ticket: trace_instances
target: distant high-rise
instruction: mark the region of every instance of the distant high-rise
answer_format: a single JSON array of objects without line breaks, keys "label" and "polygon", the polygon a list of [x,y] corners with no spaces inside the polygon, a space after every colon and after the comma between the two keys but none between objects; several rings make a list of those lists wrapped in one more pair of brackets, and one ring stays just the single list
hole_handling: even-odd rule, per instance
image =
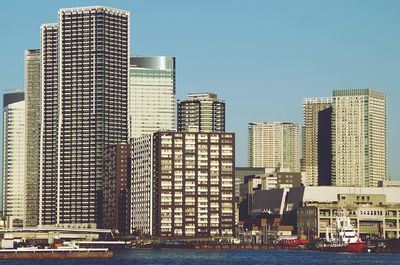
[{"label": "distant high-rise", "polygon": [[98,201],[101,197],[102,183],[102,164],[103,152],[108,145],[127,141],[127,119],[129,48],[129,12],[108,7],[97,6],[91,7],[66,8],[59,11],[59,25],[42,25],[42,111],[39,216],[39,225],[65,225],[79,227],[97,227],[99,208]]},{"label": "distant high-rise", "polygon": [[277,122],[265,122],[261,123],[250,123],[248,129],[249,134],[248,145],[249,158],[248,162],[250,167],[258,167],[273,168],[278,167],[287,168],[293,172],[300,172],[299,135],[299,125],[291,123]]},{"label": "distant high-rise", "polygon": [[165,56],[155,56],[153,57],[131,57],[130,61],[129,76],[130,80],[129,89],[129,109],[128,113],[129,119],[129,138],[137,137],[155,132],[159,130],[169,130],[175,128],[175,57]]},{"label": "distant high-rise", "polygon": [[318,122],[319,112],[332,106],[332,98],[314,98],[312,99],[303,99],[303,120],[304,124],[303,129],[303,147],[302,149],[304,162],[304,169],[306,174],[305,185],[310,186],[318,186]]},{"label": "distant high-rise", "polygon": [[195,127],[201,132],[225,132],[225,102],[217,98],[217,94],[207,93],[193,93],[188,95],[187,99],[178,101],[178,131],[187,132],[191,127]]},{"label": "distant high-rise", "polygon": [[10,93],[4,94],[3,99],[3,163],[2,196],[2,205],[3,213],[7,220],[9,226],[14,227],[21,227],[25,226],[26,216],[26,189],[25,166],[25,154],[26,150],[25,141],[25,111],[24,92],[14,92]]},{"label": "distant high-rise", "polygon": [[378,187],[378,181],[383,181],[387,179],[386,112],[386,97],[384,93],[369,89],[350,89],[348,90],[337,90],[333,91],[332,121],[332,184],[338,186],[355,186]]},{"label": "distant high-rise", "polygon": [[31,227],[38,225],[38,183],[39,161],[39,146],[40,124],[40,66],[41,60],[40,49],[30,49],[25,51],[25,99],[26,119],[25,117],[26,126],[25,130],[26,134],[26,174],[26,202],[27,206],[26,215],[26,226]]}]

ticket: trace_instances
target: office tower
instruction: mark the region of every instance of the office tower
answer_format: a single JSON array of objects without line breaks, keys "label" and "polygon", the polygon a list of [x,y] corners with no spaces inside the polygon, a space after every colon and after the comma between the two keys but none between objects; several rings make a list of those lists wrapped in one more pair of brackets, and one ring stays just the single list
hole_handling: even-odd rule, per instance
[{"label": "office tower", "polygon": [[131,183],[130,175],[131,171],[131,159],[130,154],[131,150],[129,144],[117,144],[108,146],[104,152],[103,161],[103,165],[104,187],[102,205],[102,216],[101,218],[102,228],[110,229],[119,234],[120,235],[128,235],[130,231],[131,187],[130,183]]},{"label": "office tower", "polygon": [[129,120],[129,138],[136,137],[162,130],[169,130],[175,128],[175,57],[163,56],[156,56],[152,57],[130,57],[130,63],[129,74],[130,78],[129,91],[129,108],[128,112]]},{"label": "office tower", "polygon": [[249,134],[248,148],[249,156],[249,167],[258,167],[273,168],[277,167],[286,168],[290,171],[295,172],[300,172],[299,141],[299,125],[291,123],[277,122],[264,122],[260,123],[250,123],[248,128]]},{"label": "office tower", "polygon": [[318,186],[318,132],[319,134],[318,127],[319,122],[318,118],[319,112],[324,110],[332,106],[332,98],[314,98],[310,99],[304,99],[303,102],[303,148],[302,148],[304,164],[304,168],[306,175],[306,186]]},{"label": "office tower", "polygon": [[191,93],[193,94],[188,94],[187,99],[178,101],[178,131],[186,132],[193,128],[197,128],[201,132],[225,132],[225,102],[217,98],[217,94],[207,93]]},{"label": "office tower", "polygon": [[26,147],[25,144],[25,111],[24,92],[13,92],[11,93],[4,94],[3,99],[3,166],[2,193],[3,213],[6,218],[8,227],[22,227],[25,225],[26,217],[26,199],[25,158]]},{"label": "office tower", "polygon": [[332,181],[334,185],[341,186],[355,186],[378,187],[378,181],[386,180],[387,167],[386,144],[386,97],[384,93],[369,89],[350,89],[346,90],[333,90],[333,97],[332,122]]},{"label": "office tower", "polygon": [[60,9],[58,25],[42,25],[42,94],[44,98],[42,104],[50,106],[42,106],[43,113],[41,160],[39,223],[43,225],[54,225],[74,227],[96,227],[100,206],[98,202],[101,198],[102,182],[102,157],[106,146],[127,141],[127,106],[129,54],[129,12],[102,6]]},{"label": "office tower", "polygon": [[232,236],[234,232],[235,218],[234,195],[234,156],[235,152],[234,133],[186,132],[158,132],[153,134],[132,139],[132,229],[142,235],[195,237],[204,236]]},{"label": "office tower", "polygon": [[26,226],[33,227],[38,224],[38,183],[39,161],[39,146],[40,124],[40,64],[41,62],[40,49],[30,49],[25,51],[25,102],[26,116],[25,120],[26,124],[25,128],[26,136],[26,152],[25,156],[26,172],[26,202],[27,206],[26,211]]}]

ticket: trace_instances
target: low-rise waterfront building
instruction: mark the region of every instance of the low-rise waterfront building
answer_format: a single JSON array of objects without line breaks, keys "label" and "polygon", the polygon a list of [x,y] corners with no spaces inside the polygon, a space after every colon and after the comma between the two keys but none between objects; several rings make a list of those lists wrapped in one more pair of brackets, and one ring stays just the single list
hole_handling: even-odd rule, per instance
[{"label": "low-rise waterfront building", "polygon": [[[248,214],[240,219],[251,223],[260,218],[282,218],[281,225],[293,225],[298,234],[307,236],[311,238],[323,237],[326,232],[326,226],[334,224],[337,212],[343,208],[349,211],[350,217],[359,222],[355,227],[360,227],[359,232],[365,238],[385,238],[398,237],[399,220],[400,212],[400,188],[394,187],[344,187],[322,186],[309,186],[305,187],[298,187],[268,190],[255,190],[248,202],[240,204],[246,206],[246,209],[241,207],[241,213]],[[324,216],[318,215],[320,209],[330,211],[326,221]]]},{"label": "low-rise waterfront building", "polygon": [[352,225],[357,229],[360,236],[365,239],[382,239],[399,238],[400,234],[400,229],[399,225],[400,219],[400,204],[389,204],[386,200],[386,195],[382,194],[338,194],[338,200],[331,202],[308,202],[297,210],[297,228],[298,234],[306,236],[311,239],[320,238],[325,238],[328,231],[334,231],[336,228],[336,217],[344,214],[350,217]]}]

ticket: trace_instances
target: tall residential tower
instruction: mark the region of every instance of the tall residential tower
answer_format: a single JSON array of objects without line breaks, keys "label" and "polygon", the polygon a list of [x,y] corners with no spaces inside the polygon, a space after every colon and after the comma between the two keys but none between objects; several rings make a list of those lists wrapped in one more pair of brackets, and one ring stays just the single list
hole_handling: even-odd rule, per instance
[{"label": "tall residential tower", "polygon": [[38,225],[38,183],[39,161],[39,146],[40,124],[40,71],[41,55],[39,49],[30,49],[25,51],[25,99],[26,119],[25,117],[26,126],[25,130],[26,134],[26,152],[25,156],[26,164],[26,201],[27,205],[26,218],[26,226],[31,227]]},{"label": "tall residential tower", "polygon": [[102,6],[60,9],[58,25],[42,25],[42,114],[40,188],[39,223],[43,225],[64,225],[80,227],[96,227],[100,206],[98,202],[101,198],[102,182],[102,164],[103,152],[108,145],[127,141],[128,78],[129,58],[129,12]]},{"label": "tall residential tower", "polygon": [[331,107],[332,103],[332,98],[315,98],[311,99],[303,99],[303,120],[304,124],[303,131],[303,145],[302,152],[303,150],[304,167],[306,175],[306,181],[305,185],[310,186],[318,186],[318,136],[319,112],[323,110]]},{"label": "tall residential tower", "polygon": [[341,186],[358,186],[377,187],[379,182],[387,179],[387,164],[386,115],[386,97],[384,93],[369,89],[350,89],[348,90],[337,90],[333,91],[332,132],[332,181],[334,185]]}]

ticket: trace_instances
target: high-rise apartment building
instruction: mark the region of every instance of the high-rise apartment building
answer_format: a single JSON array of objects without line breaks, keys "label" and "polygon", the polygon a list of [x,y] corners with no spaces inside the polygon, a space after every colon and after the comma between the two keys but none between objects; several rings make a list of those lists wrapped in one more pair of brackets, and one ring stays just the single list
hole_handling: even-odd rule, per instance
[{"label": "high-rise apartment building", "polygon": [[303,102],[303,137],[303,142],[302,140],[303,148],[302,148],[304,163],[304,168],[306,176],[305,181],[306,186],[318,186],[318,126],[319,122],[318,118],[319,112],[332,106],[332,98],[313,98],[311,99],[304,99]]},{"label": "high-rise apartment building", "polygon": [[384,93],[369,89],[350,89],[346,90],[333,90],[332,119],[332,184],[339,186],[355,186],[378,187],[378,181],[386,180],[387,175],[386,116],[386,97]]},{"label": "high-rise apartment building", "polygon": [[40,124],[40,70],[41,58],[40,49],[30,49],[25,51],[25,99],[26,119],[25,117],[26,126],[25,130],[26,134],[26,152],[25,156],[26,164],[26,202],[27,206],[26,211],[26,226],[31,227],[38,225],[38,183],[39,161],[39,146]]},{"label": "high-rise apartment building", "polygon": [[333,156],[332,149],[332,107],[330,107],[320,111],[318,114],[318,149],[318,186],[328,186],[332,185],[332,160]]},{"label": "high-rise apartment building", "polygon": [[24,92],[13,92],[11,93],[4,94],[3,99],[3,157],[2,204],[3,214],[7,221],[7,226],[12,227],[21,227],[25,226],[26,218],[26,198],[25,157],[26,148],[25,143],[25,111]]},{"label": "high-rise apartment building", "polygon": [[131,156],[130,158],[131,149],[129,144],[118,144],[114,145],[111,145],[106,148],[103,158],[103,167],[104,185],[102,205],[102,214],[101,218],[102,228],[112,229],[114,232],[118,232],[119,235],[126,235],[130,233],[130,222],[131,218],[130,214],[131,204]]},{"label": "high-rise apartment building", "polygon": [[56,224],[57,190],[57,145],[58,139],[57,135],[58,129],[58,66],[58,44],[59,32],[57,24],[46,24],[41,26],[41,78],[40,99],[41,97],[40,132],[39,163],[39,197],[38,204],[39,215],[38,225],[46,225]]},{"label": "high-rise apartment building", "polygon": [[233,133],[188,132],[158,132],[153,134],[132,139],[132,229],[143,235],[188,237],[211,236],[230,236],[234,235],[235,216],[234,195],[235,141]]},{"label": "high-rise apartment building", "polygon": [[59,10],[59,20],[57,25],[42,25],[42,62],[42,111],[39,210],[39,225],[64,225],[80,227],[96,227],[102,187],[102,164],[103,152],[108,145],[127,141],[127,115],[129,52],[129,12],[102,6],[68,8]]},{"label": "high-rise apartment building", "polygon": [[156,56],[152,57],[130,57],[129,77],[130,81],[129,88],[129,109],[128,113],[129,119],[129,132],[130,138],[152,133],[161,130],[169,130],[175,128],[175,57],[165,56]]},{"label": "high-rise apartment building", "polygon": [[261,123],[250,123],[248,129],[249,135],[248,146],[249,158],[248,162],[250,167],[256,167],[273,168],[277,167],[286,168],[293,172],[300,172],[300,160],[299,125],[291,123],[279,122],[265,122]]},{"label": "high-rise apartment building", "polygon": [[188,95],[187,99],[178,101],[178,131],[186,132],[191,130],[192,126],[196,128],[201,132],[225,132],[225,102],[217,98],[217,95],[212,93],[193,93]]}]

